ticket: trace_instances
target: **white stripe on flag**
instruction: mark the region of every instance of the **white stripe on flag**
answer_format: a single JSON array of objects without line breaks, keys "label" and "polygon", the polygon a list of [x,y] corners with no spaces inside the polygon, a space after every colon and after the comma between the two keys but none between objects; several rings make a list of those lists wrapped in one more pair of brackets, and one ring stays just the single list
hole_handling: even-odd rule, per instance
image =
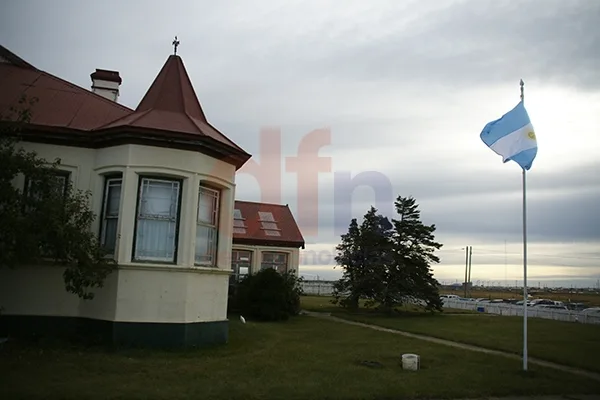
[{"label": "white stripe on flag", "polygon": [[532,149],[537,147],[537,143],[535,137],[533,139],[528,135],[534,131],[533,126],[529,123],[521,128],[499,139],[489,147],[495,152],[503,157],[503,161],[526,150]]}]

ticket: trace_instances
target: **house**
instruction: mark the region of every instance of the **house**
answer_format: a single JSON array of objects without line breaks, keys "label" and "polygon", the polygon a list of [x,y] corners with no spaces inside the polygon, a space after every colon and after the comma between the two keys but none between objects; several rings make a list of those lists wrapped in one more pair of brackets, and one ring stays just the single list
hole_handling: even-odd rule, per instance
[{"label": "house", "polygon": [[287,205],[268,204],[245,201],[235,201],[233,228],[232,275],[230,279],[232,283],[238,280],[245,275],[257,272],[266,268],[273,268],[280,272],[294,272],[297,276],[300,256],[300,248],[304,249],[305,243],[291,211]]},{"label": "house", "polygon": [[[152,346],[180,346],[225,343],[228,337],[227,296],[232,267],[238,272],[242,254],[251,254],[250,259],[278,269],[298,270],[298,249],[305,244],[288,207],[234,201],[236,172],[251,156],[209,123],[193,88],[182,59],[176,55],[170,55],[135,110],[118,103],[121,78],[119,72],[99,69],[91,74],[92,90],[87,90],[36,68],[0,45],[0,115],[24,96],[38,100],[31,108],[32,116],[22,136],[22,146],[48,160],[61,159],[60,173],[62,185],[70,181],[75,188],[92,192],[92,209],[99,216],[92,227],[118,264],[118,269],[110,275],[93,300],[83,300],[65,291],[61,268],[50,264],[0,270],[0,330],[7,333],[23,331],[44,333],[52,329],[58,333],[92,332],[113,343]],[[21,176],[13,184],[24,188],[26,177]]]}]

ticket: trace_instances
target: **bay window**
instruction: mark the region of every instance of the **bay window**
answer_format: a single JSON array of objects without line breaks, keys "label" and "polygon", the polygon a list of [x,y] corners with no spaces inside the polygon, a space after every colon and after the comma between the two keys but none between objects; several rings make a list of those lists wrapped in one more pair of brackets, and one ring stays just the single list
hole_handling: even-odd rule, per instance
[{"label": "bay window", "polygon": [[201,185],[199,189],[199,197],[197,213],[196,247],[195,250],[195,264],[200,265],[207,265],[216,266],[216,261],[219,214],[220,191]]},{"label": "bay window", "polygon": [[262,255],[261,270],[272,268],[281,273],[286,273],[288,269],[288,254],[279,252],[263,252]]},{"label": "bay window", "polygon": [[150,261],[176,263],[176,258],[179,223],[179,212],[181,197],[181,180],[162,178],[140,177],[140,186],[138,196],[133,261]]},{"label": "bay window", "polygon": [[106,176],[102,209],[102,215],[100,235],[100,242],[109,255],[114,255],[116,246],[117,239],[119,212],[122,188],[122,180],[121,176],[113,176],[111,177],[107,177]]}]

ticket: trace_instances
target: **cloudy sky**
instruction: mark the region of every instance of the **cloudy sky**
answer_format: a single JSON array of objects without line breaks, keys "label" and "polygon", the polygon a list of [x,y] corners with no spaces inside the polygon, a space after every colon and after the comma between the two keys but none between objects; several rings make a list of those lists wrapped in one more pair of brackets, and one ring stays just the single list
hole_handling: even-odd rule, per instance
[{"label": "cloudy sky", "polygon": [[361,217],[372,204],[389,215],[396,195],[415,196],[420,205],[425,222],[436,224],[442,262],[434,267],[436,278],[445,283],[464,279],[464,246],[473,246],[473,281],[516,284],[522,279],[521,172],[515,163],[505,164],[478,139],[483,126],[511,109],[519,101],[519,78],[525,80],[525,102],[538,136],[539,153],[528,176],[529,276],[534,285],[596,285],[600,276],[600,96],[600,0],[507,0],[335,1],[331,0],[191,1],[3,1],[0,7],[0,39],[3,45],[37,67],[89,89],[94,68],[118,69],[123,79],[120,102],[134,109],[171,52],[173,36],[180,38],[179,51],[210,122],[254,156],[238,175],[238,199],[289,203],[308,241],[300,272],[309,277],[336,278],[341,273],[333,267],[334,247],[352,217]]}]

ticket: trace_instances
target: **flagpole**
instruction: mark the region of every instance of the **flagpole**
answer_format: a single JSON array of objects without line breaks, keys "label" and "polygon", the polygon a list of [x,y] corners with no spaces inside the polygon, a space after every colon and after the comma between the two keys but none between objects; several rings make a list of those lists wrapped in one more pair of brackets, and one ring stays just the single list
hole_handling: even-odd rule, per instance
[{"label": "flagpole", "polygon": [[[528,320],[527,311],[528,307],[527,296],[527,230],[526,185],[526,169],[522,168],[522,197],[523,239],[523,268],[524,272],[523,285],[523,308],[523,370],[527,372],[528,366],[528,358],[527,337],[528,333],[527,326],[527,318]],[[520,81],[520,94],[521,100],[524,104],[524,83],[522,79]]]}]

